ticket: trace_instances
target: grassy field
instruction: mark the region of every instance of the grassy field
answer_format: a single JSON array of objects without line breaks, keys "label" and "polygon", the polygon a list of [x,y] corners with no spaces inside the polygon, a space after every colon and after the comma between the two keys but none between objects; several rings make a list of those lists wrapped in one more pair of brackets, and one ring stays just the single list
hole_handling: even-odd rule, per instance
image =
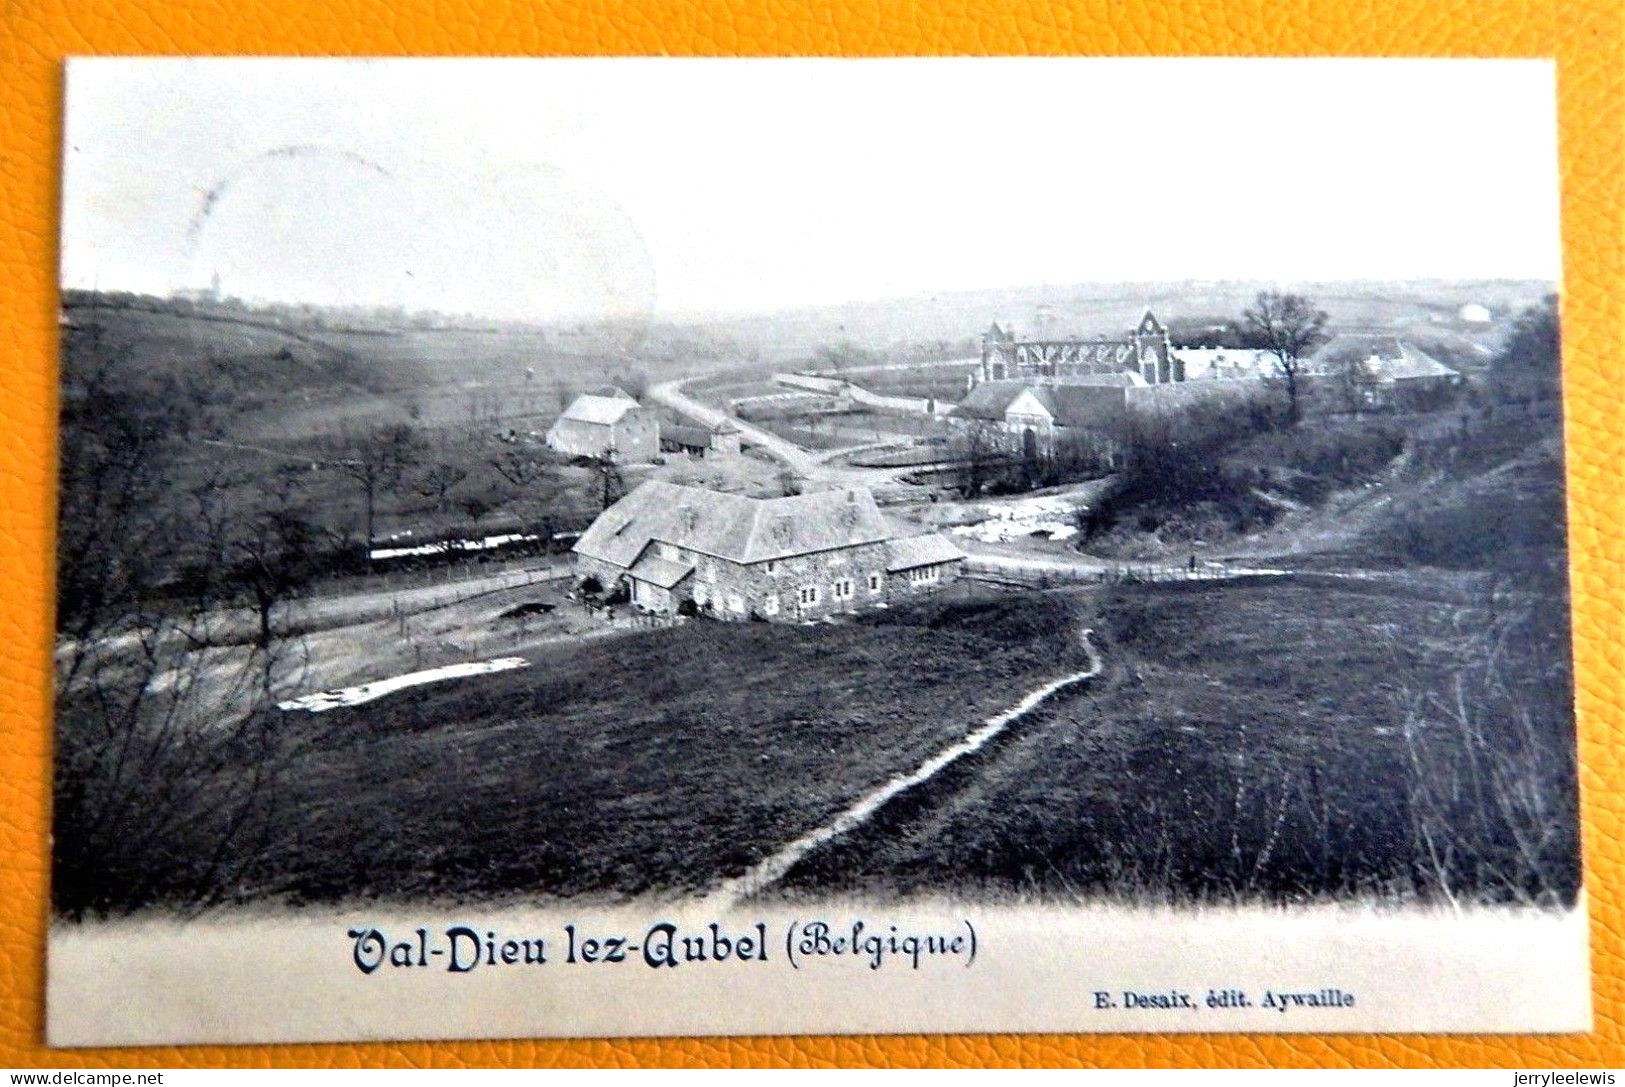
[{"label": "grassy field", "polygon": [[804,860],[787,885],[797,892],[957,890],[974,895],[1073,899],[1098,896],[1143,901],[1301,900],[1353,893],[1388,899],[1572,902],[1579,880],[1576,801],[1564,600],[1467,604],[1454,582],[1435,591],[1421,578],[1386,586],[1347,581],[1123,589],[1101,605],[1107,676],[1092,691],[1058,706],[999,746],[886,809],[880,820]]},{"label": "grassy field", "polygon": [[[199,888],[195,882],[219,820],[232,818],[229,803],[190,826],[187,839],[164,850],[145,843],[132,862],[149,866],[162,856],[175,866],[152,894],[181,901],[207,894],[292,901],[528,895],[626,895],[703,888],[740,871],[886,779],[912,767],[1039,682],[1079,666],[1071,603],[1055,599],[947,603],[889,611],[852,625],[806,627],[704,623],[561,647],[522,670],[417,689],[359,707],[316,715],[284,714],[267,724],[276,745],[274,803],[255,813],[256,859],[233,888]],[[218,773],[222,797],[246,774],[252,753],[224,751]],[[102,876],[116,888],[122,873],[113,865]]]},{"label": "grassy field", "polygon": [[941,437],[951,433],[949,426],[939,417],[899,412],[872,410],[855,410],[842,416],[841,425],[852,430],[873,433],[878,441],[890,436],[909,437]]},{"label": "grassy field", "polygon": [[863,444],[868,438],[839,424],[840,417],[829,416],[826,423],[815,431],[804,425],[794,425],[798,422],[807,422],[803,417],[795,421],[775,419],[759,420],[754,425],[809,450],[826,451],[845,449]]},{"label": "grassy field", "polygon": [[966,394],[968,374],[980,369],[980,361],[973,363],[958,363],[951,365],[934,365],[898,370],[855,371],[849,377],[855,383],[872,392],[883,395],[928,398],[955,403]]}]

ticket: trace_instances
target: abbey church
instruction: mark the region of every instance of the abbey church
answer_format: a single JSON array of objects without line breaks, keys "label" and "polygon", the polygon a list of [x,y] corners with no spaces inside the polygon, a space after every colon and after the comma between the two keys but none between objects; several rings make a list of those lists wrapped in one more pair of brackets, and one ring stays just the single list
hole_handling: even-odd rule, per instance
[{"label": "abbey church", "polygon": [[1047,315],[1040,313],[1039,331],[1031,338],[1018,339],[1013,331],[995,323],[982,335],[980,383],[1010,380],[1041,384],[1091,383],[1088,378],[1127,374],[1135,376],[1146,385],[1161,385],[1185,381],[1184,364],[1174,353],[1167,328],[1147,309],[1133,332],[1125,339],[1078,339],[1049,336]]}]

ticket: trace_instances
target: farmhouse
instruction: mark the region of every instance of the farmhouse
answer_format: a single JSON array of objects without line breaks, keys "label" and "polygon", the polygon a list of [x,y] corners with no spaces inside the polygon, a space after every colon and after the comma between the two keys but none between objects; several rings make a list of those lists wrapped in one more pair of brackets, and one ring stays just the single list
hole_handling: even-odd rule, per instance
[{"label": "farmhouse", "polygon": [[883,606],[933,591],[961,575],[966,556],[943,536],[897,536],[866,489],[846,489],[770,499],[758,499],[650,480],[601,513],[573,548],[578,584],[611,593],[624,587],[634,608],[661,615],[691,610],[725,619],[805,620]]},{"label": "farmhouse", "polygon": [[584,394],[575,399],[549,430],[546,438],[549,448],[566,455],[592,457],[611,455],[624,462],[645,462],[654,460],[659,450],[659,422],[629,395],[617,388],[607,391]]},{"label": "farmhouse", "polygon": [[1420,410],[1433,406],[1465,381],[1459,372],[1441,363],[1411,343],[1389,335],[1343,333],[1332,337],[1306,361],[1309,372],[1348,402],[1348,406],[1408,410]]}]

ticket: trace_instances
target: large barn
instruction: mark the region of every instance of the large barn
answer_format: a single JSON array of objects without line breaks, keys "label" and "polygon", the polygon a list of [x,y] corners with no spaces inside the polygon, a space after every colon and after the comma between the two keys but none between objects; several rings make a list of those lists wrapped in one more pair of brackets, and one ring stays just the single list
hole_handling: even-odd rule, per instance
[{"label": "large barn", "polygon": [[987,424],[1008,438],[1002,444],[1012,451],[1029,452],[1051,447],[1056,442],[1086,443],[1095,446],[1101,457],[1112,459],[1129,420],[1131,389],[1146,387],[1138,374],[1124,372],[1073,379],[1068,384],[1035,384],[1019,380],[994,381],[976,386],[950,413],[950,419],[959,425]]},{"label": "large barn", "polygon": [[894,532],[867,489],[856,488],[769,499],[758,499],[650,480],[603,512],[573,547],[578,584],[609,594],[624,587],[634,608],[660,615],[690,610],[726,619],[804,620],[874,608],[925,594],[960,577],[966,557],[952,542],[935,533],[911,536]]},{"label": "large barn", "polygon": [[610,455],[623,462],[647,462],[657,459],[660,445],[659,421],[624,391],[613,389],[581,395],[576,398],[547,432],[547,445],[553,450],[571,456],[598,457]]}]

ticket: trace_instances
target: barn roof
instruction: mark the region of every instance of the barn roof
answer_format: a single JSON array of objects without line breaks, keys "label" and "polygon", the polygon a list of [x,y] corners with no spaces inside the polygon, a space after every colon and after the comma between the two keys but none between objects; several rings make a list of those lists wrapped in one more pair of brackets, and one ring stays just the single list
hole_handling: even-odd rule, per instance
[{"label": "barn roof", "polygon": [[1029,387],[1029,383],[1018,380],[1002,380],[977,384],[949,413],[955,417],[984,419],[1002,421],[1010,404]]},{"label": "barn roof", "polygon": [[1386,360],[1383,369],[1384,375],[1394,380],[1401,380],[1421,378],[1455,378],[1460,376],[1457,371],[1441,363],[1412,344],[1402,342],[1400,346],[1401,354],[1398,360]]},{"label": "barn roof", "polygon": [[1379,361],[1371,375],[1381,380],[1402,380],[1422,378],[1453,378],[1459,376],[1458,372],[1441,363],[1411,343],[1390,335],[1344,333],[1334,337],[1313,354],[1311,361],[1313,367],[1321,373],[1334,373],[1351,362],[1366,362],[1375,356]]},{"label": "barn roof", "polygon": [[636,402],[628,397],[585,394],[576,398],[560,417],[565,420],[600,425],[612,425],[620,421],[626,413],[639,407]]},{"label": "barn roof", "polygon": [[1120,420],[1126,412],[1128,383],[1097,384],[1080,382],[1050,386],[1040,386],[1036,391],[1059,425],[1065,427],[1096,426]]},{"label": "barn roof", "polygon": [[711,432],[703,427],[662,423],[660,430],[661,440],[682,446],[704,448],[709,445]]},{"label": "barn roof", "polygon": [[888,572],[897,572],[918,567],[956,561],[967,557],[964,552],[944,536],[936,533],[891,540],[888,544],[889,558],[887,568]]},{"label": "barn roof", "polygon": [[1064,384],[1034,384],[1017,380],[988,382],[975,387],[950,413],[955,417],[1003,421],[1011,405],[1023,392],[1030,392],[1061,426],[1088,426],[1114,421],[1126,410],[1126,388],[1145,384],[1132,374],[1108,374],[1104,375],[1083,375]]},{"label": "barn roof", "polygon": [[1403,347],[1395,336],[1387,334],[1355,333],[1338,333],[1315,350],[1308,358],[1316,368],[1329,369],[1350,361],[1364,361],[1374,355],[1385,361],[1397,359],[1403,354]]},{"label": "barn roof", "polygon": [[837,490],[771,499],[756,499],[659,481],[647,481],[601,514],[575,544],[574,552],[630,568],[652,541],[659,541],[739,563],[753,563],[886,540],[891,535],[871,493],[865,489]]}]

